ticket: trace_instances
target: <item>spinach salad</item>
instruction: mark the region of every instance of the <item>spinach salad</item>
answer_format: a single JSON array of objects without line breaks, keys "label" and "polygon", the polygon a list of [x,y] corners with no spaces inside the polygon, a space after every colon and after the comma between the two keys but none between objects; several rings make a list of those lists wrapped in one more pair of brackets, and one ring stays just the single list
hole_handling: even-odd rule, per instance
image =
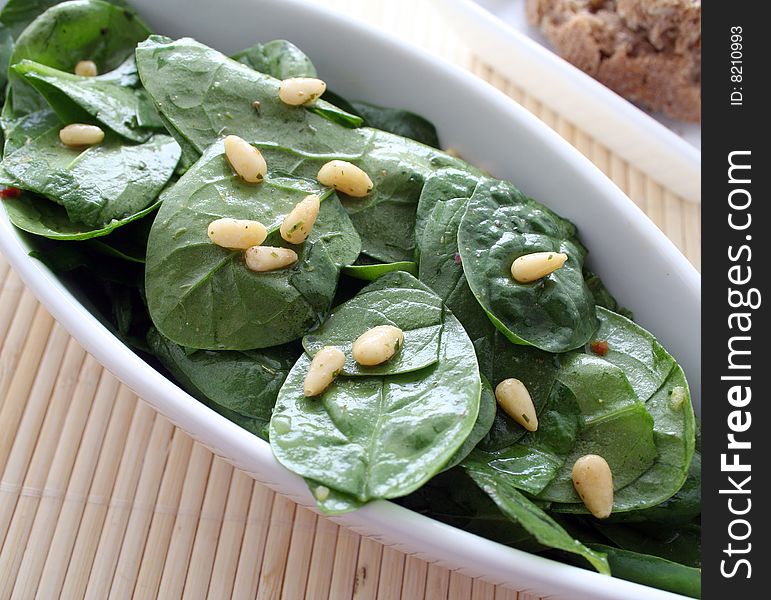
[{"label": "spinach salad", "polygon": [[700,436],[684,373],[672,356],[621,307],[586,263],[588,253],[574,225],[534,199],[442,149],[432,123],[410,112],[342,98],[326,89],[309,57],[287,40],[264,41],[229,57],[188,37],[176,40],[154,34],[123,1],[75,0],[67,2],[9,0],[0,14],[3,158],[0,164],[3,204],[13,225],[27,233],[33,256],[50,266],[123,342],[201,402],[268,442],[280,463],[306,480],[321,513],[340,514],[386,498],[433,518],[505,544],[590,569],[695,597],[700,594]]}]

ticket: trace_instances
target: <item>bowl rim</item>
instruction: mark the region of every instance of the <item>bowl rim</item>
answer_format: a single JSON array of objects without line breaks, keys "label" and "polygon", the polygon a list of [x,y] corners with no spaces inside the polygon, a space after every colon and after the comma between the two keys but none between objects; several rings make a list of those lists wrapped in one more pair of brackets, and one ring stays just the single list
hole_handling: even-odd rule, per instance
[{"label": "bowl rim", "polygon": [[[130,350],[87,310],[50,270],[27,254],[28,246],[20,234],[10,223],[6,211],[0,211],[0,248],[29,289],[77,341],[105,367],[178,427],[257,480],[306,507],[314,509],[314,501],[302,479],[282,467],[273,457],[269,444],[229,421],[193,398]],[[621,597],[655,599],[682,598],[675,594],[584,570],[499,544],[434,520],[382,499],[354,512],[331,519],[359,533],[429,561],[496,584],[574,598],[583,597],[601,600]],[[328,24],[358,32],[398,55],[422,62],[428,68],[459,86],[479,88],[476,94],[535,134],[556,157],[580,171],[588,171],[604,194],[622,204],[619,208],[668,254],[691,291],[699,289],[699,275],[661,231],[603,174],[586,158],[545,125],[499,90],[469,73],[420,48],[325,7],[296,0],[261,0],[262,10],[304,12],[322,26]]]}]

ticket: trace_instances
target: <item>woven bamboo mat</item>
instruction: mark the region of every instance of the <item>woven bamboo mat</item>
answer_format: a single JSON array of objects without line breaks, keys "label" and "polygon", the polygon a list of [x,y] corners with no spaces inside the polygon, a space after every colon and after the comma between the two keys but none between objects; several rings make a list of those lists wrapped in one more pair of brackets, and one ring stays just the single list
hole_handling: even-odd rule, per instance
[{"label": "woven bamboo mat", "polygon": [[[155,598],[362,599],[535,600],[535,595],[498,588],[423,562],[354,534],[268,490],[212,454],[151,409],[105,370],[42,308],[0,256],[0,586],[0,599]],[[610,176],[654,220],[696,266],[700,265],[700,206],[684,202],[602,147],[575,126],[537,103],[524,92],[477,60],[426,2],[401,0],[326,0],[331,5],[375,23],[452,60],[502,89],[565,137]]]}]

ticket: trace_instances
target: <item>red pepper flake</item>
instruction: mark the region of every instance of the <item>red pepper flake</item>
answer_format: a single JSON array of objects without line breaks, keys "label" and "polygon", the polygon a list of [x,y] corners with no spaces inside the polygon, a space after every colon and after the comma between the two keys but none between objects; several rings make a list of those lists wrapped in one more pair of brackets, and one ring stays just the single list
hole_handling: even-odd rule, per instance
[{"label": "red pepper flake", "polygon": [[22,191],[18,188],[14,187],[6,187],[1,189],[0,190],[0,198],[7,199],[17,198],[21,196]]},{"label": "red pepper flake", "polygon": [[600,356],[605,356],[608,352],[609,348],[607,340],[596,340],[590,343],[590,347],[592,352]]},{"label": "red pepper flake", "polygon": [[461,265],[462,261],[461,257],[459,253],[456,253],[454,256],[454,261],[456,265]]}]

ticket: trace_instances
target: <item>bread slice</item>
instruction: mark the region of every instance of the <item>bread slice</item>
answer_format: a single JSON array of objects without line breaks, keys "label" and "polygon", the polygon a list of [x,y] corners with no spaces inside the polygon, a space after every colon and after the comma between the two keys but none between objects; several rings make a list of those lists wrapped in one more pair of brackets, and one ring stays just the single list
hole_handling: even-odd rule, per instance
[{"label": "bread slice", "polygon": [[626,98],[647,108],[684,121],[699,122],[701,113],[701,0],[527,0],[527,15],[530,23],[540,28],[561,56]]}]

